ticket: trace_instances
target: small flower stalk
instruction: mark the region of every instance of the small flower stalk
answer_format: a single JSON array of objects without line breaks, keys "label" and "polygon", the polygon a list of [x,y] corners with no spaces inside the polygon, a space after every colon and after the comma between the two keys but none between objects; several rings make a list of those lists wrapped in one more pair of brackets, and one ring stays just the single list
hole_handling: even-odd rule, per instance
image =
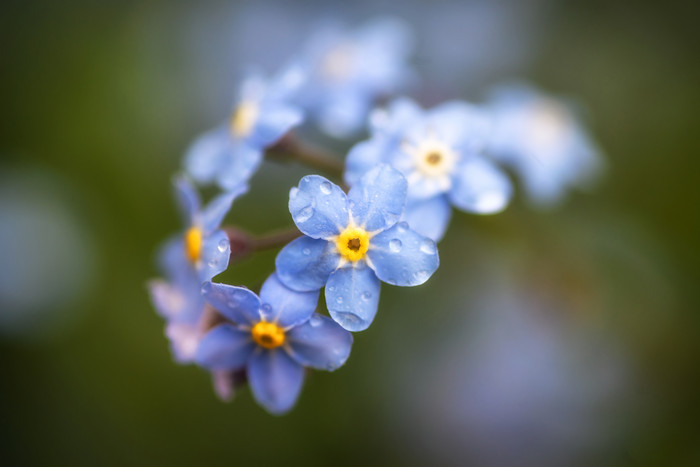
[{"label": "small flower stalk", "polygon": [[[182,172],[174,179],[175,197],[184,221],[183,229],[162,245],[157,258],[162,277],[147,283],[154,309],[165,319],[165,330],[175,362],[196,365],[210,373],[216,394],[226,402],[246,383],[258,404],[271,414],[285,414],[298,403],[308,370],[335,371],[347,363],[353,344],[353,332],[370,331],[375,319],[391,321],[390,313],[379,314],[381,283],[402,287],[416,287],[430,282],[441,264],[437,245],[448,233],[452,216],[497,215],[507,209],[520,185],[534,207],[559,204],[572,188],[588,186],[600,172],[603,158],[570,105],[524,85],[495,88],[486,102],[479,104],[454,99],[425,110],[415,99],[397,94],[416,82],[417,74],[409,63],[413,40],[409,27],[396,19],[376,19],[354,30],[326,23],[277,74],[249,74],[236,89],[233,109],[216,128],[201,135],[185,152]],[[288,218],[280,219],[279,230],[259,237],[245,232],[243,225],[222,225],[235,200],[247,193],[252,178],[266,157],[271,161],[300,163],[329,177],[313,173],[289,182]],[[246,258],[269,248],[277,251],[274,268],[259,291],[221,282],[217,277]],[[343,159],[303,136],[316,129],[347,144],[347,157]],[[203,204],[198,189],[213,185],[219,193]],[[357,133],[366,128],[369,136],[358,142]],[[318,305],[322,288],[326,306]]]}]

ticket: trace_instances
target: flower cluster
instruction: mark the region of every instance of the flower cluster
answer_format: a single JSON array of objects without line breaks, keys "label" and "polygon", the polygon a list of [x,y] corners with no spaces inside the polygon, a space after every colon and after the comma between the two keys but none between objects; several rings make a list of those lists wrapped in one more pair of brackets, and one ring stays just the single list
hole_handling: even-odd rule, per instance
[{"label": "flower cluster", "polygon": [[[354,333],[370,328],[379,308],[381,282],[402,287],[423,285],[439,267],[438,244],[447,231],[453,209],[472,214],[496,214],[507,208],[515,189],[508,169],[519,177],[531,201],[548,205],[563,198],[569,188],[591,180],[601,165],[597,150],[576,118],[572,107],[523,85],[497,89],[488,101],[479,105],[455,100],[426,109],[407,97],[394,97],[415,75],[408,62],[412,39],[406,24],[383,18],[351,31],[325,26],[280,72],[267,79],[258,74],[246,77],[238,88],[233,109],[225,123],[197,138],[184,157],[184,172],[174,180],[176,197],[185,218],[185,228],[164,245],[158,258],[164,277],[148,283],[152,302],[166,321],[166,333],[178,363],[195,363],[213,374],[218,394],[227,399],[235,387],[247,381],[258,404],[276,415],[292,409],[302,389],[306,368],[332,371],[344,365],[350,354]],[[257,239],[234,226],[220,227],[234,200],[247,192],[250,181],[265,156],[277,153],[325,172],[330,178],[315,174],[305,176],[290,190],[288,207],[295,229]],[[257,294],[246,288],[211,281],[243,255],[265,248],[280,248],[274,270]],[[370,137],[349,147],[345,162],[304,144],[298,136],[314,124],[331,136],[347,138],[366,125]],[[196,186],[215,184],[222,191],[203,207]],[[318,302],[323,288],[328,316]]]}]

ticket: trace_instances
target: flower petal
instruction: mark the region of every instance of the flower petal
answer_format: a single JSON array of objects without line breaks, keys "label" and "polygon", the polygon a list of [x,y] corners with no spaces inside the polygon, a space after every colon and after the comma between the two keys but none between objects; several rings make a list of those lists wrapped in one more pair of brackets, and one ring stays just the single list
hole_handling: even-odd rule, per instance
[{"label": "flower petal", "polygon": [[349,186],[353,186],[358,183],[362,176],[381,162],[386,160],[386,158],[393,146],[388,138],[376,137],[369,140],[360,142],[352,147],[349,152],[345,163],[344,180]]},{"label": "flower petal", "polygon": [[217,181],[221,188],[227,191],[231,191],[236,189],[241,185],[246,184],[262,162],[263,156],[261,149],[240,142],[236,142],[230,146],[230,152],[221,165],[217,174]]},{"label": "flower petal", "polygon": [[489,136],[490,122],[486,112],[473,105],[460,101],[450,101],[436,107],[429,112],[426,121],[428,127],[434,128],[444,142],[458,150],[465,151],[471,151],[482,148],[486,145]]},{"label": "flower petal", "polygon": [[304,378],[304,370],[302,366],[291,358],[285,351],[278,349],[269,350],[261,349],[250,358],[247,368],[248,380],[254,397],[259,404],[272,414],[281,414],[290,410],[296,402],[301,390]]},{"label": "flower petal", "polygon": [[302,178],[298,186],[290,189],[289,209],[295,223],[302,232],[313,238],[326,238],[336,235],[348,225],[349,219],[346,195],[340,188],[323,177],[316,175],[310,175]]},{"label": "flower petal", "polygon": [[402,219],[408,223],[409,227],[418,233],[432,239],[437,242],[442,239],[445,231],[450,222],[452,211],[450,204],[445,196],[438,196],[425,200],[408,201]]},{"label": "flower petal", "polygon": [[436,246],[434,241],[417,233],[402,222],[372,238],[368,255],[378,278],[387,283],[400,286],[412,286],[419,285],[427,281],[437,268],[439,264],[439,259]]},{"label": "flower petal", "polygon": [[225,323],[217,326],[208,332],[200,341],[195,354],[195,359],[198,364],[210,370],[231,370],[243,367],[247,362],[256,346],[250,333],[239,329],[232,325]]},{"label": "flower petal", "polygon": [[384,164],[376,167],[363,176],[360,180],[348,193],[353,219],[358,225],[371,232],[383,230],[392,226],[399,220],[403,211],[406,199],[407,182],[400,172],[388,165]]},{"label": "flower petal", "polygon": [[334,244],[322,239],[315,239],[304,236],[292,241],[281,250],[277,256],[276,261],[277,276],[284,285],[295,290],[304,292],[322,288],[326,283],[331,272],[338,268],[340,257]]},{"label": "flower petal", "polygon": [[206,301],[224,316],[237,324],[244,324],[244,325],[257,323],[260,319],[260,310],[262,303],[256,294],[245,288],[216,283],[208,282],[203,285],[201,290],[203,296]]},{"label": "flower petal", "polygon": [[184,162],[185,168],[191,177],[198,183],[209,183],[214,180],[232,151],[233,141],[230,135],[228,128],[224,125],[208,132],[199,137],[190,147],[187,151]]},{"label": "flower petal", "polygon": [[185,256],[185,248],[182,235],[178,235],[170,238],[159,248],[158,257],[158,261],[159,267],[170,281],[178,284],[186,282],[197,275],[192,265]]},{"label": "flower petal", "polygon": [[188,283],[180,284],[176,285],[157,279],[149,281],[148,286],[149,292],[153,305],[158,313],[166,319],[180,322],[195,323],[198,321],[205,304],[200,291],[201,287],[199,282],[195,277],[195,280]]},{"label": "flower petal", "polygon": [[171,349],[175,360],[179,363],[188,363],[194,360],[202,335],[201,331],[198,324],[194,324],[176,321],[172,321],[167,324],[165,333],[169,340]]},{"label": "flower petal", "polygon": [[193,185],[183,176],[178,176],[173,181],[175,190],[175,194],[183,216],[186,225],[191,225],[200,208],[200,200],[199,195]]},{"label": "flower petal", "polygon": [[264,148],[274,143],[278,140],[293,127],[299,124],[303,119],[303,112],[298,108],[292,106],[279,103],[264,105],[260,110],[260,115],[258,118],[251,134],[246,140],[253,146]]},{"label": "flower petal", "polygon": [[353,341],[352,334],[345,330],[330,318],[315,313],[304,323],[288,331],[287,338],[291,351],[291,356],[300,364],[318,369],[332,371],[343,365],[349,356]]},{"label": "flower petal", "polygon": [[493,164],[481,158],[470,158],[458,166],[453,179],[453,185],[449,195],[453,204],[464,211],[480,214],[492,214],[502,211],[507,206],[512,194],[512,185],[507,176]]},{"label": "flower petal", "polygon": [[204,239],[201,252],[201,265],[198,270],[200,282],[205,282],[211,280],[211,278],[226,270],[228,266],[230,255],[230,246],[229,239],[225,231],[219,230]]},{"label": "flower petal", "polygon": [[218,229],[227,213],[230,209],[233,202],[237,197],[247,192],[248,188],[247,184],[242,184],[230,191],[219,195],[209,202],[207,206],[200,212],[198,218],[199,224],[206,235]]},{"label": "flower petal", "polygon": [[347,267],[339,269],[331,274],[325,289],[325,296],[330,315],[340,326],[349,331],[355,332],[367,329],[372,322],[376,314],[379,299],[380,285],[379,280],[371,268],[358,262],[356,267]]},{"label": "flower petal", "polygon": [[260,298],[263,304],[261,309],[265,320],[274,322],[283,327],[293,326],[308,320],[315,310],[318,303],[320,291],[302,292],[295,291],[282,284],[276,274],[273,273],[265,282],[262,287],[260,293]]}]

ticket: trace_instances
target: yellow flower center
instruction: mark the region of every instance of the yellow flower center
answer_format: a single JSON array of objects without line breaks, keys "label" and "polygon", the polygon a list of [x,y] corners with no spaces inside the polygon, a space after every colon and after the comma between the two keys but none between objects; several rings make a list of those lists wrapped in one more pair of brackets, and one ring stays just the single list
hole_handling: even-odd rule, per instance
[{"label": "yellow flower center", "polygon": [[407,147],[407,151],[413,155],[417,167],[419,171],[428,176],[439,176],[448,174],[454,167],[457,157],[453,150],[448,146],[436,140],[427,140],[422,142],[416,147]]},{"label": "yellow flower center", "polygon": [[257,103],[250,101],[242,101],[235,110],[231,119],[231,131],[234,136],[239,137],[244,137],[249,135],[253,128],[258,118],[259,110]]},{"label": "yellow flower center", "polygon": [[357,227],[348,227],[336,238],[336,245],[339,252],[345,259],[354,262],[361,260],[365,255],[368,250],[370,241],[369,235],[364,229]]},{"label": "yellow flower center", "polygon": [[328,79],[332,81],[340,81],[345,79],[351,74],[355,61],[356,52],[354,46],[349,43],[342,43],[332,48],[323,58],[321,62],[321,73]]},{"label": "yellow flower center", "polygon": [[185,252],[187,257],[191,262],[195,263],[200,259],[202,247],[202,233],[201,229],[193,226],[186,231],[184,238]]},{"label": "yellow flower center", "polygon": [[546,148],[552,145],[559,144],[566,134],[569,123],[569,116],[565,107],[557,102],[549,99],[544,99],[532,105],[529,131],[532,138],[536,145]]},{"label": "yellow flower center", "polygon": [[253,338],[257,344],[265,348],[270,349],[276,348],[284,344],[285,340],[285,333],[282,328],[273,323],[261,321],[259,322],[252,328],[251,333]]}]

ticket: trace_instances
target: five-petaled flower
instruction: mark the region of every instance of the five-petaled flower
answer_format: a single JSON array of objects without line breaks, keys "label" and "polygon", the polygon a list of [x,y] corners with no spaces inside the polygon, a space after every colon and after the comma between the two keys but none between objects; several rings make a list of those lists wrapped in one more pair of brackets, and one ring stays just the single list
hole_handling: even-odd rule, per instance
[{"label": "five-petaled flower", "polygon": [[499,88],[494,91],[488,104],[495,123],[490,145],[490,151],[495,159],[512,168],[522,179],[525,190],[531,201],[540,205],[551,205],[561,200],[571,186],[582,187],[594,180],[601,170],[602,164],[599,151],[568,104],[543,94],[525,85],[513,85]]},{"label": "five-petaled flower", "polygon": [[231,206],[234,199],[246,190],[247,186],[241,186],[235,191],[220,195],[211,201],[205,208],[201,207],[200,198],[191,184],[183,176],[174,180],[176,196],[186,223],[185,230],[165,243],[159,255],[160,267],[167,277],[167,281],[157,279],[150,281],[148,285],[151,298],[156,309],[167,321],[166,331],[176,360],[180,362],[187,362],[191,361],[203,331],[204,300],[201,296],[201,284],[225,270],[228,266],[230,251],[229,241],[225,232],[219,229],[219,225]]},{"label": "five-petaled flower", "polygon": [[318,175],[305,176],[290,192],[289,208],[296,226],[306,235],[293,241],[281,250],[276,259],[277,275],[286,286],[299,291],[313,291],[325,286],[326,303],[332,318],[347,330],[358,331],[366,329],[372,322],[377,310],[381,281],[400,286],[415,286],[426,282],[438,267],[439,259],[435,242],[417,233],[400,220],[405,204],[407,184],[401,173],[387,165],[380,165],[363,176],[347,195],[336,185]]},{"label": "five-petaled flower", "polygon": [[245,369],[252,392],[258,403],[271,413],[280,414],[290,410],[298,398],[304,379],[304,367],[333,371],[343,365],[349,356],[353,340],[352,335],[327,317],[314,313],[318,301],[319,291],[298,292],[285,287],[273,273],[264,284],[259,296],[245,288],[207,282],[202,288],[202,293],[206,301],[230,321],[217,325],[203,337],[196,354],[196,362],[213,371]]},{"label": "five-petaled flower", "polygon": [[310,39],[299,61],[310,77],[299,95],[299,103],[307,109],[325,132],[336,137],[348,137],[364,127],[367,115],[378,98],[392,94],[404,87],[413,78],[413,72],[406,62],[412,49],[412,37],[410,29],[402,22],[394,18],[374,19],[352,31],[348,31],[335,24],[327,24],[317,30]]},{"label": "five-petaled flower", "polygon": [[408,198],[404,218],[413,229],[437,241],[442,238],[451,216],[451,204],[466,212],[481,214],[491,214],[503,210],[510,200],[512,189],[510,181],[501,170],[481,154],[488,141],[489,121],[485,113],[477,108],[464,102],[454,101],[443,104],[429,111],[425,111],[407,98],[392,102],[387,110],[378,110],[371,116],[372,134],[370,139],[356,144],[349,153],[346,162],[345,180],[351,186],[358,182],[363,175],[379,163],[388,163],[402,172],[408,180]]},{"label": "five-petaled flower", "polygon": [[257,169],[263,158],[263,150],[277,141],[293,127],[299,124],[303,119],[303,112],[290,101],[304,80],[304,73],[296,66],[286,68],[279,76],[268,82],[257,74],[249,76],[240,86],[236,105],[228,122],[198,138],[185,155],[185,168],[196,182],[205,184],[216,181],[223,190],[233,190],[247,182]]}]

